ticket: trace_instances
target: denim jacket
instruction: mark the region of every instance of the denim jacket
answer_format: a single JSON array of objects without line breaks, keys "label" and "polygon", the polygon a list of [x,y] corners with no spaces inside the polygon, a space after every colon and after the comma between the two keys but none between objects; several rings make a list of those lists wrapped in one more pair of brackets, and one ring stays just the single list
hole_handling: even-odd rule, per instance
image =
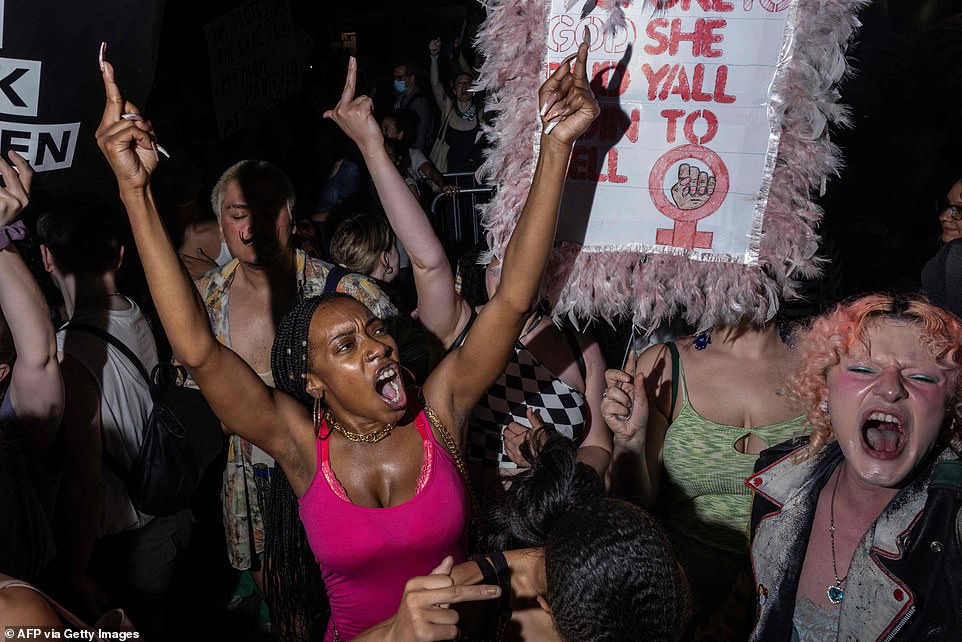
[{"label": "denim jacket", "polygon": [[[913,481],[898,493],[870,527],[856,549],[847,576],[844,601],[841,606],[837,639],[841,641],[893,641],[962,640],[962,459],[949,448],[932,454]],[[756,626],[751,638],[752,642],[791,641],[796,595],[819,494],[843,456],[835,441],[810,458],[797,464],[791,459],[799,447],[797,442],[768,448],[757,461],[755,474],[745,482],[755,491],[751,522],[751,552],[758,601]]]}]

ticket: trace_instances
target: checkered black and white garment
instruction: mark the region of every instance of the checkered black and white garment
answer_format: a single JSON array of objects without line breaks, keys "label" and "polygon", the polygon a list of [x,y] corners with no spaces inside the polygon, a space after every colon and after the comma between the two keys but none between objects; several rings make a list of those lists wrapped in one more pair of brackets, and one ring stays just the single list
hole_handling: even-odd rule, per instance
[{"label": "checkered black and white garment", "polygon": [[469,424],[468,461],[472,463],[503,468],[518,468],[505,452],[503,434],[504,428],[513,421],[529,427],[525,409],[539,410],[543,421],[551,424],[562,434],[579,443],[583,440],[588,417],[588,409],[584,396],[551,373],[519,342],[504,372],[475,406]]}]

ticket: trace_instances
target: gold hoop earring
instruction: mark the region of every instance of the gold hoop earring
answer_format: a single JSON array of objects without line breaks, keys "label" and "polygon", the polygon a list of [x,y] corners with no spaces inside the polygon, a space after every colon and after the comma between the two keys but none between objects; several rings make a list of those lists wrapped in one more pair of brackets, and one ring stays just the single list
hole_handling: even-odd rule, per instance
[{"label": "gold hoop earring", "polygon": [[[412,385],[417,383],[417,379],[411,370],[405,366],[399,363],[401,370],[409,376],[411,381],[410,381]],[[402,380],[403,382],[403,377]]]}]

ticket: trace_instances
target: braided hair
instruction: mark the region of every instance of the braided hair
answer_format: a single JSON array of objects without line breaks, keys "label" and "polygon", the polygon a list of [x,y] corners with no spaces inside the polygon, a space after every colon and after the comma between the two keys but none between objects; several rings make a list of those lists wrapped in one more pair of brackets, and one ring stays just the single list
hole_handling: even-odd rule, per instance
[{"label": "braided hair", "polygon": [[577,444],[546,426],[542,445],[533,452],[527,442],[521,447],[532,468],[513,477],[500,506],[489,515],[486,543],[491,550],[543,546],[547,586],[545,597],[562,639],[604,642],[632,642],[643,637],[655,641],[675,641],[682,637],[688,608],[687,585],[662,529],[646,511],[629,503],[604,497],[603,481],[591,467],[576,461]]},{"label": "braided hair", "polygon": [[[279,640],[322,640],[330,613],[328,598],[320,568],[312,552],[299,516],[297,498],[286,476],[278,465],[272,476],[269,501],[265,511],[265,594],[271,613],[272,628]],[[291,309],[278,326],[271,352],[271,368],[276,388],[294,398],[310,410],[315,400],[306,390],[306,375],[309,362],[309,331],[311,319],[319,306],[334,299],[351,297],[341,293],[326,293],[300,301]]]}]

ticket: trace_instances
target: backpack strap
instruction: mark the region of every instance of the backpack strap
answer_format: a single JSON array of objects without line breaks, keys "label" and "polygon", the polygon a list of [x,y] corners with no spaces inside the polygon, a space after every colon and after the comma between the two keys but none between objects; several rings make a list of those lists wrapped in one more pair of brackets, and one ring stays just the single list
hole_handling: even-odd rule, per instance
[{"label": "backpack strap", "polygon": [[671,355],[671,363],[672,367],[671,374],[671,401],[668,416],[669,423],[671,422],[674,414],[679,386],[680,355],[675,343],[670,341],[666,343]]},{"label": "backpack strap", "polygon": [[151,381],[150,377],[140,359],[125,344],[108,332],[98,327],[90,325],[77,323],[69,323],[63,327],[69,329],[74,329],[89,333],[99,338],[119,350],[136,368],[150,388]]},{"label": "backpack strap", "polygon": [[345,267],[338,265],[333,265],[328,272],[324,287],[324,293],[332,293],[337,291],[337,287],[343,277],[352,272]]},{"label": "backpack strap", "polygon": [[562,331],[575,358],[581,376],[587,386],[586,375],[586,365],[581,347],[577,340],[573,330],[567,322],[562,325]]}]

